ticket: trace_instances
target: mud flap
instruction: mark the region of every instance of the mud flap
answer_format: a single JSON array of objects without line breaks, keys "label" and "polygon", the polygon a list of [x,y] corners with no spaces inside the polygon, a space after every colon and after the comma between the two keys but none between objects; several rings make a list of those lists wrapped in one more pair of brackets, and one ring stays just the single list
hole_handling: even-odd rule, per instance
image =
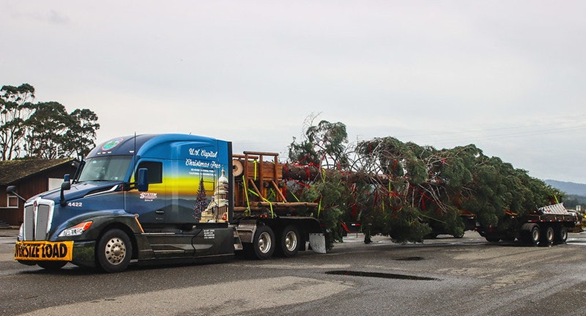
[{"label": "mud flap", "polygon": [[310,233],[309,236],[309,240],[310,246],[313,251],[317,253],[326,253],[326,248],[325,235],[320,233],[319,234],[315,233]]}]

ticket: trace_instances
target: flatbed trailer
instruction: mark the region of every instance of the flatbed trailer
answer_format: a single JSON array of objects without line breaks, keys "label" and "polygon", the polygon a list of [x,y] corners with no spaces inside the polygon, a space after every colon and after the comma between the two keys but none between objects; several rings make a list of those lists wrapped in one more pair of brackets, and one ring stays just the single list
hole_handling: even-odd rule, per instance
[{"label": "flatbed trailer", "polygon": [[569,232],[578,232],[582,231],[579,216],[566,210],[562,203],[559,203],[542,207],[521,216],[515,213],[507,211],[503,217],[499,219],[499,223],[496,227],[490,226],[485,228],[478,224],[475,230],[489,242],[510,241],[518,240],[524,243],[534,245],[550,245],[558,243],[566,243]]}]

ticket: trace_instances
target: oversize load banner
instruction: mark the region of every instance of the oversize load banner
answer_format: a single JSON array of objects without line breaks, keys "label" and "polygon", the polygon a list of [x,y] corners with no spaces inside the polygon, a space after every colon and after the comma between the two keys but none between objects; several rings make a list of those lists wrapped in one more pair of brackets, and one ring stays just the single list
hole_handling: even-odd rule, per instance
[{"label": "oversize load banner", "polygon": [[72,261],[73,241],[52,242],[40,241],[30,242],[32,241],[26,241],[24,242],[16,242],[15,247],[15,260],[33,260],[46,261],[50,260],[57,261]]}]

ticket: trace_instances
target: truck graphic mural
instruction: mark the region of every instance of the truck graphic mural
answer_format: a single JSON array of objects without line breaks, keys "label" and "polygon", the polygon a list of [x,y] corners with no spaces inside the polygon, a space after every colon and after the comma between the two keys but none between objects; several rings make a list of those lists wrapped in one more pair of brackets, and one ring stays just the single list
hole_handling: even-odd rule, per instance
[{"label": "truck graphic mural", "polygon": [[[282,179],[282,167],[273,153],[274,163],[262,162],[266,153],[233,155],[231,142],[195,135],[173,134],[151,135],[146,134],[115,138],[97,146],[86,157],[73,177],[65,176],[61,188],[42,193],[27,200],[24,206],[24,218],[15,247],[15,259],[24,264],[41,266],[46,269],[59,269],[69,262],[79,266],[93,267],[109,272],[124,271],[133,259],[136,263],[160,260],[164,262],[191,262],[232,257],[237,250],[259,259],[269,259],[277,249],[282,256],[294,256],[298,251],[308,249],[307,242],[314,251],[325,252],[325,239],[319,221],[312,217],[305,217],[295,214],[294,207],[317,207],[317,203],[297,203],[280,200],[271,203],[264,197],[268,187],[277,189]],[[244,167],[236,179],[232,166],[235,160]],[[253,188],[255,196],[248,197],[247,187]]]},{"label": "truck graphic mural", "polygon": [[202,212],[206,209],[208,204],[209,204],[206,194],[206,190],[205,189],[203,176],[201,176],[199,183],[198,190],[196,196],[196,198],[194,210],[194,216],[195,220],[199,222],[201,220],[201,216]]}]

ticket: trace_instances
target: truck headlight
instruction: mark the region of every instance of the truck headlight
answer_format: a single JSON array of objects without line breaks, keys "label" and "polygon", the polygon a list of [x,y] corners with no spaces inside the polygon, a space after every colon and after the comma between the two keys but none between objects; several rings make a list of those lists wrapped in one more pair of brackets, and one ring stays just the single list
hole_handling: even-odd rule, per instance
[{"label": "truck headlight", "polygon": [[71,227],[64,229],[59,235],[59,237],[73,236],[77,236],[80,235],[90,228],[91,224],[92,225],[93,221],[86,221],[88,222],[83,222]]}]

